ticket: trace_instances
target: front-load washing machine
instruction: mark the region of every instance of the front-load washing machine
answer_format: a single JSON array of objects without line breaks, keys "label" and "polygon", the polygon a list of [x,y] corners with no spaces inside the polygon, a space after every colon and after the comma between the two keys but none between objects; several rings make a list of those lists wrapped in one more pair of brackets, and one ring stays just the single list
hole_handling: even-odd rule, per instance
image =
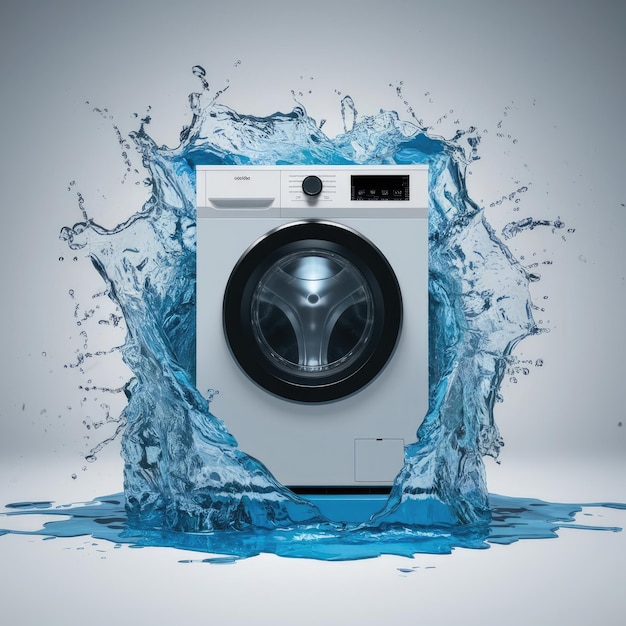
[{"label": "front-load washing machine", "polygon": [[197,346],[196,381],[199,391],[213,395],[211,410],[224,421],[242,450],[263,462],[280,482],[299,492],[387,491],[403,464],[405,445],[415,441],[417,429],[428,408],[428,174],[426,166],[223,166],[196,167],[197,213]]}]

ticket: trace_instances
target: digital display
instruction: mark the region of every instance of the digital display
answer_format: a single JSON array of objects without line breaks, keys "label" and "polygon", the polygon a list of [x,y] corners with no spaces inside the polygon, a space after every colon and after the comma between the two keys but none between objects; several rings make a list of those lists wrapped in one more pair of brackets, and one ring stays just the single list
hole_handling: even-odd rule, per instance
[{"label": "digital display", "polygon": [[409,175],[351,175],[351,201],[361,200],[384,201],[407,201],[410,199],[409,194]]}]

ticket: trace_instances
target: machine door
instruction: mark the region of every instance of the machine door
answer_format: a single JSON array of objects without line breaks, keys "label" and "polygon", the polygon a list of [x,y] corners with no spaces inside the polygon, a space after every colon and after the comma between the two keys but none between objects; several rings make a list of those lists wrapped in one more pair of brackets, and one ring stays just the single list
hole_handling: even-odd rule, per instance
[{"label": "machine door", "polygon": [[402,317],[401,293],[393,270],[381,252],[363,236],[343,225],[318,221],[305,221],[288,224],[270,232],[254,244],[241,258],[231,274],[225,293],[223,309],[225,335],[234,358],[252,380],[269,392],[285,399],[309,403],[329,402],[356,393],[378,375],[393,354],[400,332]]}]

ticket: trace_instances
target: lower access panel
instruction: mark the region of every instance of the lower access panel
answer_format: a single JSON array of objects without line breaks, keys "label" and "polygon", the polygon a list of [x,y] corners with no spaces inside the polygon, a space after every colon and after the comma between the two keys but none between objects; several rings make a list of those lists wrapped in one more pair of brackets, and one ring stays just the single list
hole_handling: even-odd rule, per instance
[{"label": "lower access panel", "polygon": [[396,475],[403,465],[405,443],[403,439],[388,439],[378,438],[376,439],[355,439],[354,455],[355,459],[355,481],[361,483],[381,483],[393,481]]}]

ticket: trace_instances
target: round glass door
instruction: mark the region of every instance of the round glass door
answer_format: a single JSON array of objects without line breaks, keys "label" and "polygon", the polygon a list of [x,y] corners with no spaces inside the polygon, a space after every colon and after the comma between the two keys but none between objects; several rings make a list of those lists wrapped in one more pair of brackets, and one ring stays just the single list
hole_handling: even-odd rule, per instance
[{"label": "round glass door", "polygon": [[231,274],[224,298],[224,323],[226,338],[235,359],[250,378],[268,391],[284,398],[304,402],[327,402],[353,394],[366,385],[382,370],[393,353],[399,334],[402,315],[401,295],[395,274],[381,252],[370,242],[356,232],[341,225],[326,222],[308,221],[294,223],[272,231],[252,246],[243,256]]},{"label": "round glass door", "polygon": [[363,353],[370,339],[374,316],[373,297],[367,281],[360,271],[347,259],[320,249],[306,249],[287,256],[271,265],[259,282],[251,303],[253,333],[260,348],[284,372],[306,375],[312,378],[323,376],[328,372],[346,367]]}]

